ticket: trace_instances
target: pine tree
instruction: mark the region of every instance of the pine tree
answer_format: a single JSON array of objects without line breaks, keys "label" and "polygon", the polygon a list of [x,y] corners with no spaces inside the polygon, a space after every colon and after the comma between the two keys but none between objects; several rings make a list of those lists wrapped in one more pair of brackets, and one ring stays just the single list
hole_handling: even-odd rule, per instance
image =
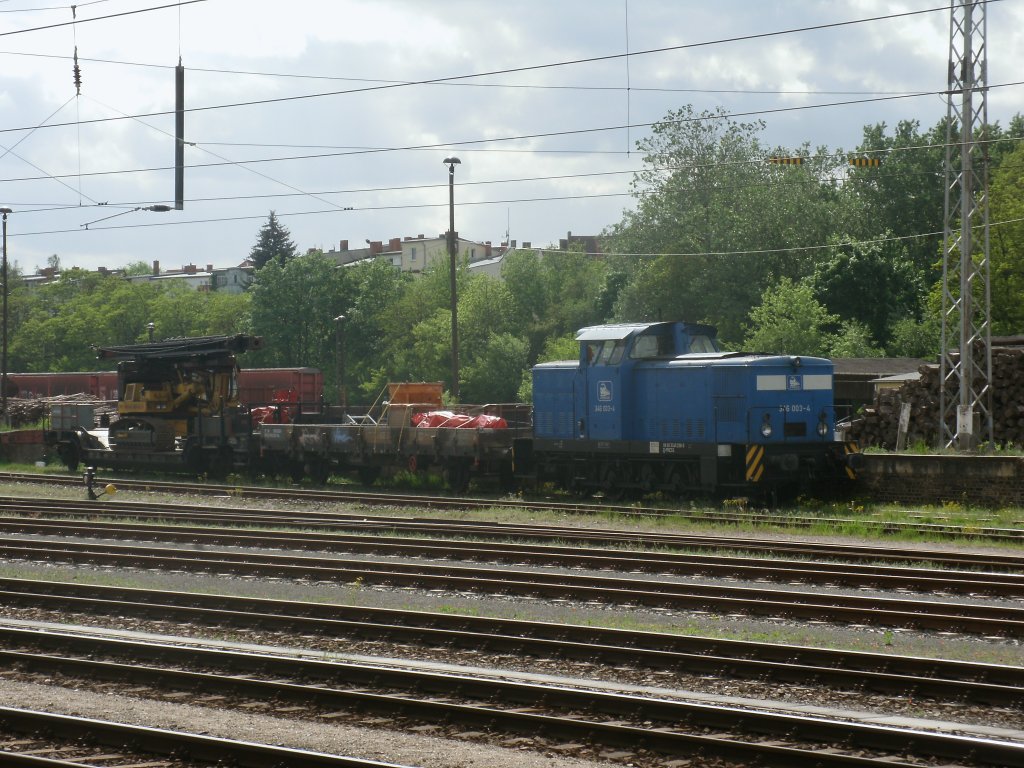
[{"label": "pine tree", "polygon": [[253,247],[250,253],[250,257],[257,271],[271,261],[276,261],[280,266],[284,266],[288,261],[296,256],[297,250],[296,246],[290,238],[290,234],[286,227],[280,224],[273,210],[271,210],[267,222],[261,227],[257,242]]}]

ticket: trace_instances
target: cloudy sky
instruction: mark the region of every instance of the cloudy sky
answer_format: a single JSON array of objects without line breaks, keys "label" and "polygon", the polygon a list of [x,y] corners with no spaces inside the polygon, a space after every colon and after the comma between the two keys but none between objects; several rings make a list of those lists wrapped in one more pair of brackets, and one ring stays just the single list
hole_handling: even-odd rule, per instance
[{"label": "cloudy sky", "polygon": [[[907,92],[940,92],[946,85],[950,6],[937,0],[716,0],[277,0],[78,0],[75,12],[58,0],[0,0],[0,205],[9,206],[8,254],[25,272],[33,272],[55,254],[64,267],[111,268],[158,259],[164,269],[190,264],[228,266],[244,261],[272,209],[301,249],[444,232],[448,221],[447,156],[456,153],[456,227],[463,238],[547,245],[567,234],[597,234],[630,208],[629,181],[642,160],[634,146],[666,112],[691,103],[697,111],[721,107],[745,120],[763,119],[765,145],[855,148],[865,124],[917,119],[927,128],[946,115],[943,95],[886,99]],[[994,0],[987,6],[989,81],[993,87],[1024,79],[1024,0]],[[174,201],[174,67],[180,60],[186,70],[185,209],[165,213],[134,209]],[[1024,85],[992,88],[988,115],[1004,124],[1024,107]],[[76,95],[72,71],[76,45],[81,69],[81,93]]]}]

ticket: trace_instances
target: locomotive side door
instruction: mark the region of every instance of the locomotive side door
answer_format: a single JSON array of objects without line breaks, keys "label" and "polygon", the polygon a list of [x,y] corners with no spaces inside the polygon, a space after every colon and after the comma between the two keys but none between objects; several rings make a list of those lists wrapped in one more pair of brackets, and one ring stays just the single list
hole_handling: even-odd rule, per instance
[{"label": "locomotive side door", "polygon": [[623,379],[621,369],[627,339],[621,339],[584,340],[584,352],[575,386],[578,436],[583,439],[604,440],[619,440],[623,438]]}]

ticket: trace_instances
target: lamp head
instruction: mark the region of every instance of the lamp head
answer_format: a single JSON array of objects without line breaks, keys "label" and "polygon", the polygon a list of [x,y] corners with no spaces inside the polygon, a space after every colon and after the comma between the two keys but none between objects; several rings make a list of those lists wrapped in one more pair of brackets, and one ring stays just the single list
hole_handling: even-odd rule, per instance
[{"label": "lamp head", "polygon": [[460,158],[453,156],[449,156],[443,160],[443,163],[450,165],[448,166],[453,166],[457,164],[461,164]]},{"label": "lamp head", "polygon": [[0,214],[1,214],[5,217],[13,212],[14,211],[10,208],[5,206],[4,207],[0,207]]}]

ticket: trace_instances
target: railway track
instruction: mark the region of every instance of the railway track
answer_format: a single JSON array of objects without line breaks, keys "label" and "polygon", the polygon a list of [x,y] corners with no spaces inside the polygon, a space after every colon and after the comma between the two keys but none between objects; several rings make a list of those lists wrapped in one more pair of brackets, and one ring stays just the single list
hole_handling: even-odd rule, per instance
[{"label": "railway track", "polygon": [[15,768],[83,768],[113,766],[145,766],[149,768],[190,768],[231,765],[240,768],[381,768],[400,768],[392,764],[280,747],[78,717],[0,706],[0,763]]},{"label": "railway track", "polygon": [[189,692],[199,704],[209,695],[222,706],[241,701],[296,707],[299,717],[337,718],[340,714],[365,719],[368,713],[391,720],[439,723],[463,736],[484,729],[530,734],[533,738],[564,743],[568,740],[619,747],[639,754],[715,756],[742,764],[842,766],[865,765],[935,765],[942,764],[1024,766],[1024,744],[1008,741],[747,708],[738,708],[546,682],[542,684],[490,677],[232,650],[100,637],[72,633],[0,628],[0,664],[21,674],[110,682],[138,694]]},{"label": "railway track", "polygon": [[447,649],[460,648],[487,654],[493,653],[604,664],[679,673],[819,685],[845,690],[867,691],[1007,707],[1024,708],[1024,667],[974,663],[742,641],[460,615],[216,595],[0,578],[0,605],[47,611],[63,616],[110,616],[137,621],[145,619],[218,629],[278,631],[297,636],[314,636],[350,641],[369,640]]},{"label": "railway track", "polygon": [[535,597],[731,614],[741,614],[973,634],[1024,638],[1024,608],[1006,605],[827,594],[794,590],[675,582],[654,578],[580,575],[516,569],[338,559],[322,557],[228,551],[192,551],[168,547],[7,538],[0,542],[1,559],[194,572],[401,587]]},{"label": "railway track", "polygon": [[[276,533],[225,528],[109,523],[92,520],[74,523],[66,519],[45,520],[0,517],[0,534],[67,537],[137,541],[175,542],[198,546],[224,546],[386,556],[519,564],[593,570],[703,576],[755,581],[760,580],[954,594],[1024,597],[1024,573],[972,571],[957,571],[786,559],[773,559],[612,549],[601,550],[518,543],[476,543],[463,540],[398,538],[394,536],[348,535],[325,533]],[[1024,559],[1017,559],[1015,566],[1024,570]]]},{"label": "railway track", "polygon": [[1024,573],[1024,556],[1015,554],[961,552],[881,545],[877,546],[696,534],[637,532],[591,527],[581,528],[550,524],[536,525],[359,514],[320,510],[306,511],[218,507],[140,502],[122,502],[97,508],[96,502],[29,498],[0,497],[0,514],[36,519],[108,519],[151,520],[166,524],[226,525],[235,527],[284,528],[329,532],[348,531],[396,534],[406,538],[421,535],[503,542],[509,541],[555,544],[573,543],[579,546],[628,548],[632,554],[637,548],[688,551],[728,551],[782,557],[818,558],[875,564],[926,565],[952,569]]},{"label": "railway track", "polygon": [[[570,514],[617,514],[629,517],[686,519],[709,523],[772,525],[800,528],[849,524],[887,534],[914,532],[942,538],[1019,542],[1024,541],[1024,526],[1009,528],[930,523],[910,523],[751,511],[669,509],[665,508],[549,500],[525,500],[506,497],[492,498],[474,498],[328,489],[272,488],[251,485],[172,482],[129,478],[109,478],[119,489],[214,496],[232,496],[241,499],[282,499],[292,501],[347,503],[367,505],[461,510],[500,507],[531,510],[554,511]],[[0,473],[0,481],[82,486],[81,476],[25,473]]]}]

